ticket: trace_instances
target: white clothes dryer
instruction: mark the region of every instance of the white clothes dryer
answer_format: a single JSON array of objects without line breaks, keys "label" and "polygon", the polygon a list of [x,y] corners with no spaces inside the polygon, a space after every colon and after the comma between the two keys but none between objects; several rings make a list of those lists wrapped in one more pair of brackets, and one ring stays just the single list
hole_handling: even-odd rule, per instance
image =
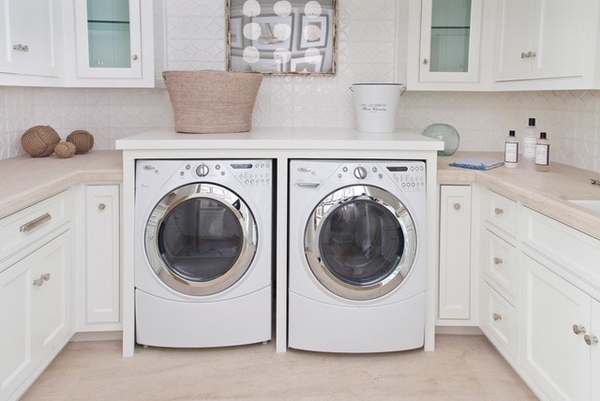
[{"label": "white clothes dryer", "polygon": [[229,346],[267,341],[271,339],[272,273],[272,160],[137,160],[136,165],[135,190],[134,265],[136,342],[143,345],[192,348]]},{"label": "white clothes dryer", "polygon": [[426,163],[421,161],[383,160],[291,160],[289,168],[290,181],[289,196],[289,278],[288,345],[292,348],[314,351],[349,353],[387,352],[419,348],[424,346],[426,269],[425,247],[426,207]]}]

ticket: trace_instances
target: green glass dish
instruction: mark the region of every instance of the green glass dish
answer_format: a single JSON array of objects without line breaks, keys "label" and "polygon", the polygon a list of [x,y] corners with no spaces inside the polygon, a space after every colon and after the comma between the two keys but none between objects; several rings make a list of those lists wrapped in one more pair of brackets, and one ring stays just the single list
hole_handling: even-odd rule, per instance
[{"label": "green glass dish", "polygon": [[438,156],[448,156],[452,155],[457,151],[460,144],[460,136],[456,129],[452,126],[447,124],[438,123],[429,125],[423,132],[423,135],[434,139],[439,140],[444,142],[444,149],[437,152]]}]

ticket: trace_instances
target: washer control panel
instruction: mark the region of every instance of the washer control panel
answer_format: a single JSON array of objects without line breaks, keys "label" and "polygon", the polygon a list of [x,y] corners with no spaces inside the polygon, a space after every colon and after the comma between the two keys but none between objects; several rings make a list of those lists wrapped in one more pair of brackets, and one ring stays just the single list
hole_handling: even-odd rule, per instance
[{"label": "washer control panel", "polygon": [[210,181],[224,184],[234,179],[246,187],[265,187],[272,186],[272,172],[273,160],[263,160],[159,160],[139,162],[138,172],[135,181],[143,186],[147,186],[145,181],[158,181],[168,179],[168,177],[179,178],[182,182],[205,181]]}]

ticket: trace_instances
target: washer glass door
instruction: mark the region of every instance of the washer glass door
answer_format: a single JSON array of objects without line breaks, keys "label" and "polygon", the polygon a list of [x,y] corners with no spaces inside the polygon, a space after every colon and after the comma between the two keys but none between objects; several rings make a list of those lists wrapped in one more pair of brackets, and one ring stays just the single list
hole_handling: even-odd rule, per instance
[{"label": "washer glass door", "polygon": [[405,206],[399,199],[387,191],[377,187],[366,185],[356,185],[340,189],[323,198],[311,214],[305,232],[305,252],[310,269],[322,285],[335,294],[351,300],[369,300],[383,296],[398,287],[410,273],[415,258],[417,246],[415,226],[412,218]]},{"label": "washer glass door", "polygon": [[240,279],[248,269],[255,255],[257,243],[257,234],[256,223],[246,203],[238,196],[226,188],[215,184],[203,183],[196,183],[183,186],[174,190],[162,198],[150,215],[145,230],[145,240],[146,252],[149,262],[157,276],[168,286],[182,293],[190,295],[211,295],[228,288]]}]

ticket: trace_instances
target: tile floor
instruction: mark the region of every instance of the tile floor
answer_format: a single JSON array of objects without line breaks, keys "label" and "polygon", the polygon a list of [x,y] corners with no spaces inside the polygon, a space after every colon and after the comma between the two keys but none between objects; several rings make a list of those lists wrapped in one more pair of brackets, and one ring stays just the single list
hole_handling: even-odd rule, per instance
[{"label": "tile floor", "polygon": [[85,400],[264,400],[268,399],[289,400],[475,400],[536,400],[535,396],[483,336],[437,335],[435,352],[425,352],[421,350],[383,354],[356,354],[350,355],[314,353],[291,350],[286,353],[275,353],[274,343],[215,349],[186,350],[151,348],[137,348],[134,358],[121,358],[121,342],[115,341],[69,343],[56,359],[23,397],[22,401]]}]

